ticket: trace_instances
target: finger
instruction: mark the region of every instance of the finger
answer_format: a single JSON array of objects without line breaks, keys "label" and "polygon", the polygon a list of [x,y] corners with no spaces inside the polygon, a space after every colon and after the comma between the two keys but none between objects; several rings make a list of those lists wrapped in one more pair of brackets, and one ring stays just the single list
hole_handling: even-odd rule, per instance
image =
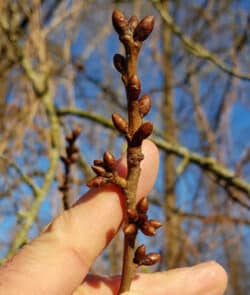
[{"label": "finger", "polygon": [[[37,290],[43,290],[43,294],[71,294],[74,289],[81,283],[90,266],[117,231],[121,223],[123,214],[122,209],[123,200],[120,189],[112,185],[108,185],[100,189],[90,190],[78,204],[58,217],[50,226],[48,230],[30,244],[23,248],[13,260],[0,270],[0,292],[6,285],[16,289],[17,294],[21,287],[24,294],[39,294]],[[145,155],[145,159],[142,164],[144,169],[157,170],[159,157],[157,150],[151,143],[146,142],[143,146],[143,151]],[[149,181],[144,178],[152,174],[152,172],[143,172],[141,183]],[[145,189],[142,187],[139,191],[144,195],[148,193],[149,186]],[[119,167],[122,167],[122,162]]]},{"label": "finger", "polygon": [[155,289],[153,294],[160,295],[172,294],[179,295],[185,294],[186,295],[222,295],[226,289],[227,281],[227,276],[225,271],[220,265],[213,261],[209,261],[211,262],[202,263],[198,265],[191,267],[182,268],[173,270],[163,273],[159,273],[151,276],[146,274],[141,277],[141,281],[135,279],[132,289],[139,292],[143,292],[143,295],[148,295],[152,294],[149,286],[155,285]]},{"label": "finger", "polygon": [[[222,295],[225,291],[227,284],[227,276],[225,271],[218,263],[211,261],[210,262],[202,263],[193,267],[186,267],[159,273],[145,274],[138,274],[133,281],[130,292],[125,293],[129,295],[135,294],[142,295],[165,295],[169,294],[180,295]],[[96,276],[88,276],[85,282],[74,293],[74,295],[81,295],[85,294],[92,295],[96,295],[100,294],[105,295],[112,295],[117,294],[119,286],[120,278],[118,277],[114,277],[110,279]]]}]

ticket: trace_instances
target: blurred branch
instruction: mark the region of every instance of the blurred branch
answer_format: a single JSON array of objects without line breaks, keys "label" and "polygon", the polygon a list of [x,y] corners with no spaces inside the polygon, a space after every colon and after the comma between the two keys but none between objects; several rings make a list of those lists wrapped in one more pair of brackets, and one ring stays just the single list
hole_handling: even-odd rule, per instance
[{"label": "blurred branch", "polygon": [[234,187],[247,194],[248,198],[250,198],[250,184],[246,181],[240,177],[236,177],[234,172],[217,163],[215,158],[211,157],[205,157],[198,154],[199,153],[192,152],[186,148],[180,145],[171,143],[163,140],[154,139],[154,141],[158,147],[166,151],[166,152],[175,154],[176,156],[188,158],[191,163],[197,164],[201,168],[213,174],[219,180],[223,180],[229,185]]},{"label": "blurred branch", "polygon": [[160,14],[162,18],[168,25],[175,35],[181,40],[185,47],[189,52],[195,56],[206,60],[209,61],[217,67],[223,71],[228,74],[244,80],[250,81],[250,75],[239,72],[238,71],[234,69],[229,67],[222,61],[213,53],[208,50],[199,43],[193,40],[186,35],[182,31],[179,26],[175,23],[174,19],[168,14],[166,10],[163,10],[159,0],[151,0],[152,3],[156,8]]},{"label": "blurred branch", "polygon": [[211,127],[204,111],[200,102],[199,97],[200,95],[199,84],[196,78],[196,76],[191,76],[190,79],[190,90],[192,97],[194,109],[195,110],[194,114],[196,119],[196,123],[198,131],[200,134],[202,139],[208,142],[208,150],[211,152],[215,152],[217,151],[216,138],[214,133]]},{"label": "blurred branch", "polygon": [[[228,215],[221,214],[211,215],[204,215],[196,213],[190,212],[185,212],[182,210],[178,208],[170,208],[172,212],[179,215],[179,217],[190,219],[196,219],[200,220],[205,223],[233,223],[237,224],[250,225],[250,219],[235,217]],[[151,198],[150,201],[153,204],[158,207],[162,207],[162,205],[160,201],[156,198]]]},{"label": "blurred branch", "polygon": [[224,188],[228,195],[230,197],[233,202],[237,203],[243,207],[248,210],[250,210],[250,204],[248,204],[244,197],[240,194],[239,193],[234,187],[227,185],[228,184],[222,181],[219,181],[219,184]]},{"label": "blurred branch", "polygon": [[45,175],[45,178],[42,186],[38,191],[37,189],[36,197],[31,206],[29,210],[23,216],[23,221],[21,227],[18,231],[8,252],[4,259],[0,262],[2,263],[13,256],[20,247],[26,242],[29,230],[32,225],[36,219],[39,209],[54,179],[55,173],[57,166],[59,154],[59,142],[58,138],[59,126],[58,122],[57,117],[54,110],[54,106],[52,102],[52,95],[49,89],[44,94],[42,98],[47,112],[50,123],[51,148],[48,156],[50,165]]},{"label": "blurred branch", "polygon": [[85,111],[74,108],[64,108],[66,109],[61,109],[57,110],[57,115],[60,116],[72,115],[78,117],[87,119],[93,122],[101,124],[104,127],[115,130],[115,129],[111,121],[102,116],[95,113],[89,111]]},{"label": "blurred branch", "polygon": [[80,167],[83,172],[85,180],[85,182],[86,182],[92,178],[93,178],[94,174],[92,170],[88,164],[86,160],[82,154],[79,154],[78,166]]},{"label": "blurred branch", "polygon": [[242,172],[243,166],[249,162],[250,160],[250,147],[247,147],[242,156],[238,162],[236,166],[236,173],[239,177],[240,176]]},{"label": "blurred branch", "polygon": [[172,209],[174,213],[178,214],[181,217],[191,219],[196,219],[200,220],[205,223],[232,223],[244,225],[250,225],[250,219],[249,219],[234,217],[227,215],[204,215],[193,213],[188,213],[176,208]]},{"label": "blurred branch", "polygon": [[[107,119],[104,117],[98,114],[91,111],[86,111],[74,108],[64,108],[60,109],[57,109],[57,115],[60,116],[75,116],[81,118],[87,119],[95,123],[98,123],[105,127],[109,129],[116,130],[113,125],[111,120]],[[162,132],[155,130],[154,133],[156,135],[162,137]]]},{"label": "blurred branch", "polygon": [[46,36],[54,30],[64,21],[69,18],[73,18],[81,12],[81,11],[84,6],[82,1],[75,1],[69,9],[64,9],[63,12],[61,12],[54,16],[54,17],[49,25],[43,29],[43,33],[45,37]]},{"label": "blurred branch", "polygon": [[[250,198],[250,184],[246,181],[240,177],[236,177],[234,171],[231,170],[221,165],[217,162],[215,158],[211,157],[205,157],[194,152],[192,152],[188,149],[176,143],[172,143],[168,141],[162,139],[158,139],[154,137],[152,139],[158,147],[168,153],[174,154],[179,157],[184,158],[190,162],[196,164],[202,169],[214,175],[219,181],[223,180],[228,184],[226,185],[232,186],[243,192],[247,194],[248,198]],[[60,109],[62,110],[57,110],[57,114],[60,116],[72,115],[84,118],[100,124],[105,127],[110,129],[114,129],[111,121],[107,119],[100,115],[90,112],[74,109]]]},{"label": "blurred branch", "polygon": [[[30,227],[31,227],[37,217],[40,206],[45,198],[55,177],[55,174],[57,167],[59,155],[59,133],[60,127],[53,100],[53,91],[49,82],[50,76],[50,71],[49,62],[45,57],[46,47],[46,43],[41,33],[41,29],[39,9],[39,4],[34,9],[30,22],[34,30],[30,35],[31,39],[33,33],[33,42],[34,46],[37,50],[37,61],[38,67],[34,68],[32,61],[34,59],[29,54],[25,47],[20,47],[15,38],[15,32],[7,30],[4,31],[18,58],[19,64],[33,88],[35,94],[43,103],[49,124],[50,136],[50,147],[48,154],[49,167],[46,172],[44,180],[41,188],[37,190],[36,197],[28,211],[23,216],[23,220],[6,256],[1,263],[13,256],[20,247],[26,242]],[[30,40],[26,40],[28,43]]]},{"label": "blurred branch", "polygon": [[2,155],[0,155],[0,159],[7,163],[9,167],[13,167],[19,175],[22,181],[28,185],[33,192],[35,197],[37,197],[38,196],[40,191],[39,187],[37,187],[31,178],[23,172],[19,166],[15,163],[8,160],[10,159],[8,159]]}]

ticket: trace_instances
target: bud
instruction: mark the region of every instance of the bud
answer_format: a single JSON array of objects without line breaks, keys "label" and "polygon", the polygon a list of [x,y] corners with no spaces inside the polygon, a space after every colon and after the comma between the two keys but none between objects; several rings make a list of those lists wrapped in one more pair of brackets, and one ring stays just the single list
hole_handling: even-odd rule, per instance
[{"label": "bud", "polygon": [[138,131],[138,133],[140,133],[141,138],[144,139],[151,135],[151,134],[153,130],[153,124],[150,122],[146,122],[144,123],[143,123],[140,127]]},{"label": "bud", "polygon": [[91,167],[94,172],[98,175],[100,176],[104,176],[106,173],[105,169],[104,168],[100,166],[95,166],[95,165]]},{"label": "bud", "polygon": [[136,222],[137,221],[139,216],[138,215],[137,211],[134,209],[128,209],[127,212],[128,217],[129,221],[134,222]]},{"label": "bud", "polygon": [[69,159],[71,164],[76,163],[78,159],[78,154],[74,154],[72,155],[71,155]]},{"label": "bud", "polygon": [[128,22],[130,28],[132,32],[134,31],[137,26],[139,22],[137,17],[135,16],[131,16],[131,17]]},{"label": "bud", "polygon": [[160,254],[156,253],[150,253],[146,255],[140,262],[141,266],[142,265],[148,266],[153,265],[158,262],[160,261]]},{"label": "bud", "polygon": [[122,12],[119,10],[117,9],[113,11],[112,18],[113,25],[116,31],[119,35],[123,33],[126,29],[128,24],[128,22],[126,18]]},{"label": "bud", "polygon": [[133,236],[136,235],[137,231],[137,226],[133,223],[129,223],[131,224],[127,224],[125,225],[123,230],[125,235],[129,236]]},{"label": "bud", "polygon": [[103,160],[97,159],[93,161],[94,165],[98,166],[102,166],[103,164]]},{"label": "bud", "polygon": [[68,134],[67,136],[66,134],[66,140],[68,143],[72,143],[74,140],[72,134]]},{"label": "bud", "polygon": [[126,62],[124,56],[123,56],[120,54],[115,54],[113,58],[113,63],[117,71],[121,73],[121,74],[125,73],[126,67]]},{"label": "bud", "polygon": [[123,134],[127,134],[128,130],[128,125],[127,121],[120,115],[115,113],[113,114],[112,115],[112,120],[115,127],[119,132]]},{"label": "bud", "polygon": [[139,97],[141,90],[141,84],[139,79],[137,75],[134,75],[129,79],[128,84],[126,88],[127,94],[128,99],[131,100],[135,100]]},{"label": "bud", "polygon": [[146,248],[144,244],[141,245],[136,249],[133,262],[136,264],[140,264],[141,260],[143,260],[145,258],[146,254]]},{"label": "bud", "polygon": [[140,227],[141,231],[146,235],[148,236],[152,236],[156,235],[156,231],[155,227],[151,225],[148,221],[145,221]]},{"label": "bud", "polygon": [[91,188],[94,188],[99,187],[104,184],[106,183],[106,181],[103,177],[99,176],[97,176],[92,179],[88,181],[86,185]]},{"label": "bud", "polygon": [[139,111],[141,116],[143,117],[147,115],[151,108],[151,100],[149,96],[147,95],[142,96],[139,100]]},{"label": "bud", "polygon": [[148,221],[150,224],[151,225],[156,229],[160,228],[162,225],[162,223],[160,221],[156,220],[148,220]]},{"label": "bud", "polygon": [[148,202],[147,197],[142,198],[138,203],[137,206],[136,205],[138,211],[141,213],[146,213],[148,209]]},{"label": "bud", "polygon": [[150,122],[144,122],[135,133],[132,139],[133,144],[136,145],[140,145],[144,139],[145,139],[149,136],[150,136],[153,130],[153,124]]},{"label": "bud", "polygon": [[73,130],[72,134],[73,134],[74,139],[78,138],[80,136],[81,132],[81,128],[79,127],[75,127]]},{"label": "bud", "polygon": [[154,17],[152,16],[147,16],[143,18],[137,26],[134,32],[134,40],[143,42],[149,36],[153,29],[154,25]]},{"label": "bud", "polygon": [[107,151],[106,151],[103,156],[103,159],[105,167],[109,170],[114,170],[116,165],[116,161],[115,158],[112,153],[111,153]]}]

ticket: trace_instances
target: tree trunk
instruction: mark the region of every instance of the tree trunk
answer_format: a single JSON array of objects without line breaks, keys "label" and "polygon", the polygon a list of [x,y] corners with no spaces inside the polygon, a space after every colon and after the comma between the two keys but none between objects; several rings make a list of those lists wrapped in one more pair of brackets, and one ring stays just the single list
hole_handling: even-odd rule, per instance
[{"label": "tree trunk", "polygon": [[[164,181],[165,185],[164,194],[164,208],[166,220],[165,231],[165,245],[164,266],[171,268],[175,266],[178,258],[179,246],[178,235],[179,223],[178,216],[172,212],[172,208],[174,208],[176,203],[175,186],[175,158],[173,155],[165,154],[164,163]],[[163,21],[162,26],[163,61],[163,75],[164,77],[162,113],[164,133],[166,139],[172,142],[176,140],[176,135],[174,113],[173,96],[172,85],[173,75],[171,61],[171,47],[172,33],[168,26]],[[168,10],[168,0],[163,0],[162,3],[164,9]]]}]

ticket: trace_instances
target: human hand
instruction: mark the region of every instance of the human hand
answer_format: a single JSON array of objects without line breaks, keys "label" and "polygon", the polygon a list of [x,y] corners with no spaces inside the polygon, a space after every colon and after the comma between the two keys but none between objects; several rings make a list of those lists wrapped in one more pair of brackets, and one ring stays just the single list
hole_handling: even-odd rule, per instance
[{"label": "human hand", "polygon": [[[85,294],[89,295],[93,294],[112,295],[117,294],[120,280],[119,276],[107,278],[88,275],[88,270],[96,258],[107,245],[116,233],[121,225],[124,205],[121,191],[113,185],[108,185],[99,189],[92,189],[69,210],[64,212],[49,225],[39,237],[26,246],[4,266],[0,268],[0,294],[31,295],[49,294],[56,295],[69,294],[80,295]],[[132,284],[131,292],[123,293],[129,295],[184,295],[222,295],[226,287],[227,278],[225,272],[221,266],[214,262],[208,262],[192,267],[182,268],[165,272],[149,274],[137,274]],[[145,141],[142,148],[146,158],[142,163],[142,172],[137,193],[139,198],[147,195],[153,184],[157,173],[159,157],[156,147],[150,141]],[[118,167],[121,174],[126,174],[125,159],[118,161]]]}]

